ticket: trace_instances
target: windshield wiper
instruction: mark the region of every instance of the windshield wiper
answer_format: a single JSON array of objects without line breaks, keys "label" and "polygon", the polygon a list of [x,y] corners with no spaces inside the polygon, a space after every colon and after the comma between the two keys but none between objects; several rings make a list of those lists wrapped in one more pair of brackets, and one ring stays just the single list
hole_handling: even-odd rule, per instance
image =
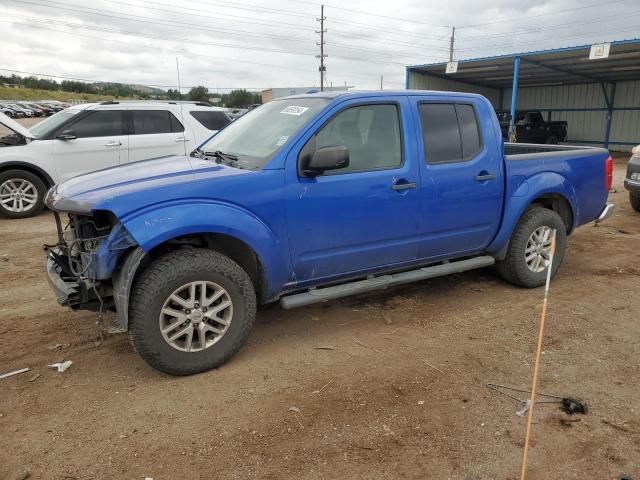
[{"label": "windshield wiper", "polygon": [[240,168],[238,158],[236,155],[218,150],[213,152],[204,152],[205,156],[206,155],[218,160],[215,162],[225,164],[232,167]]}]

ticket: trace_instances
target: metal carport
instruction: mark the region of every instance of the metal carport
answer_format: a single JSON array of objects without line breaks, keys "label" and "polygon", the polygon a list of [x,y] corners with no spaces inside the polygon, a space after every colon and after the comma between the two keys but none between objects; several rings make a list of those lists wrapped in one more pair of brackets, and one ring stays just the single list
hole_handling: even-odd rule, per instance
[{"label": "metal carport", "polygon": [[446,73],[446,63],[406,66],[406,88],[468,91],[482,94],[488,97],[497,109],[511,109],[512,124],[516,109],[539,110],[547,114],[548,119],[569,120],[569,143],[599,144],[607,148],[628,149],[640,142],[640,39],[609,42],[609,57],[590,60],[591,45],[509,54],[473,59],[458,60],[457,72]]}]

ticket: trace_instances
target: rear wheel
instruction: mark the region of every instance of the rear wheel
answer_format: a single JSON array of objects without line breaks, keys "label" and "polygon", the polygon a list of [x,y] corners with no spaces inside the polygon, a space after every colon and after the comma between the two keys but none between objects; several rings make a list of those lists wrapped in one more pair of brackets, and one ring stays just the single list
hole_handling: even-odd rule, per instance
[{"label": "rear wheel", "polygon": [[241,348],[250,333],[256,315],[256,298],[253,285],[246,272],[229,258],[219,253],[200,249],[187,249],[169,253],[156,260],[142,273],[134,286],[130,300],[129,315],[129,337],[135,349],[151,367],[172,375],[189,375],[213,369],[223,364]]},{"label": "rear wheel", "polygon": [[640,212],[640,194],[636,193],[630,193],[629,196],[630,203],[632,207],[635,211]]},{"label": "rear wheel", "polygon": [[506,257],[497,263],[498,272],[509,282],[519,286],[531,288],[543,285],[546,279],[547,265],[550,255],[552,230],[556,229],[556,247],[553,264],[552,276],[554,276],[563,261],[566,243],[566,226],[558,214],[551,210],[541,207],[532,207],[523,214],[511,237]]},{"label": "rear wheel", "polygon": [[25,218],[37,215],[44,208],[44,197],[46,192],[46,188],[42,180],[33,173],[22,170],[9,170],[4,172],[0,173],[0,215],[10,218]]}]

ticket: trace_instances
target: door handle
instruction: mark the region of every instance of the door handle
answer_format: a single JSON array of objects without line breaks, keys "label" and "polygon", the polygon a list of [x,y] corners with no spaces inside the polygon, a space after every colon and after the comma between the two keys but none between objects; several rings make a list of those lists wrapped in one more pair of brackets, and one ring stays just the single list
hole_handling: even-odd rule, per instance
[{"label": "door handle", "polygon": [[180,137],[175,139],[175,142],[187,142],[190,140],[184,137]]},{"label": "door handle", "polygon": [[489,172],[484,171],[475,177],[475,181],[482,182],[496,179],[496,175],[492,174],[487,173]]},{"label": "door handle", "polygon": [[395,182],[391,187],[392,190],[397,191],[407,190],[411,189],[415,189],[418,185],[414,182],[402,182],[404,183]]},{"label": "door handle", "polygon": [[109,142],[104,145],[106,147],[120,146],[123,144],[119,141],[111,141],[113,142]]}]

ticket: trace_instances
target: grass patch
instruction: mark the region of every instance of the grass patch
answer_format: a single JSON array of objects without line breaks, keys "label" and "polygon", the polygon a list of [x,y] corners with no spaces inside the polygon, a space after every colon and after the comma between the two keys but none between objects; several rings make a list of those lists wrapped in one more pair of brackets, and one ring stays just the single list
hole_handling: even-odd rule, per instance
[{"label": "grass patch", "polygon": [[[116,97],[109,95],[87,94],[59,91],[25,88],[15,88],[0,86],[0,99],[5,100],[29,100],[33,101],[48,100],[56,100],[66,102],[78,101],[87,102],[92,102],[112,100]],[[120,99],[126,99],[124,97]]]}]

